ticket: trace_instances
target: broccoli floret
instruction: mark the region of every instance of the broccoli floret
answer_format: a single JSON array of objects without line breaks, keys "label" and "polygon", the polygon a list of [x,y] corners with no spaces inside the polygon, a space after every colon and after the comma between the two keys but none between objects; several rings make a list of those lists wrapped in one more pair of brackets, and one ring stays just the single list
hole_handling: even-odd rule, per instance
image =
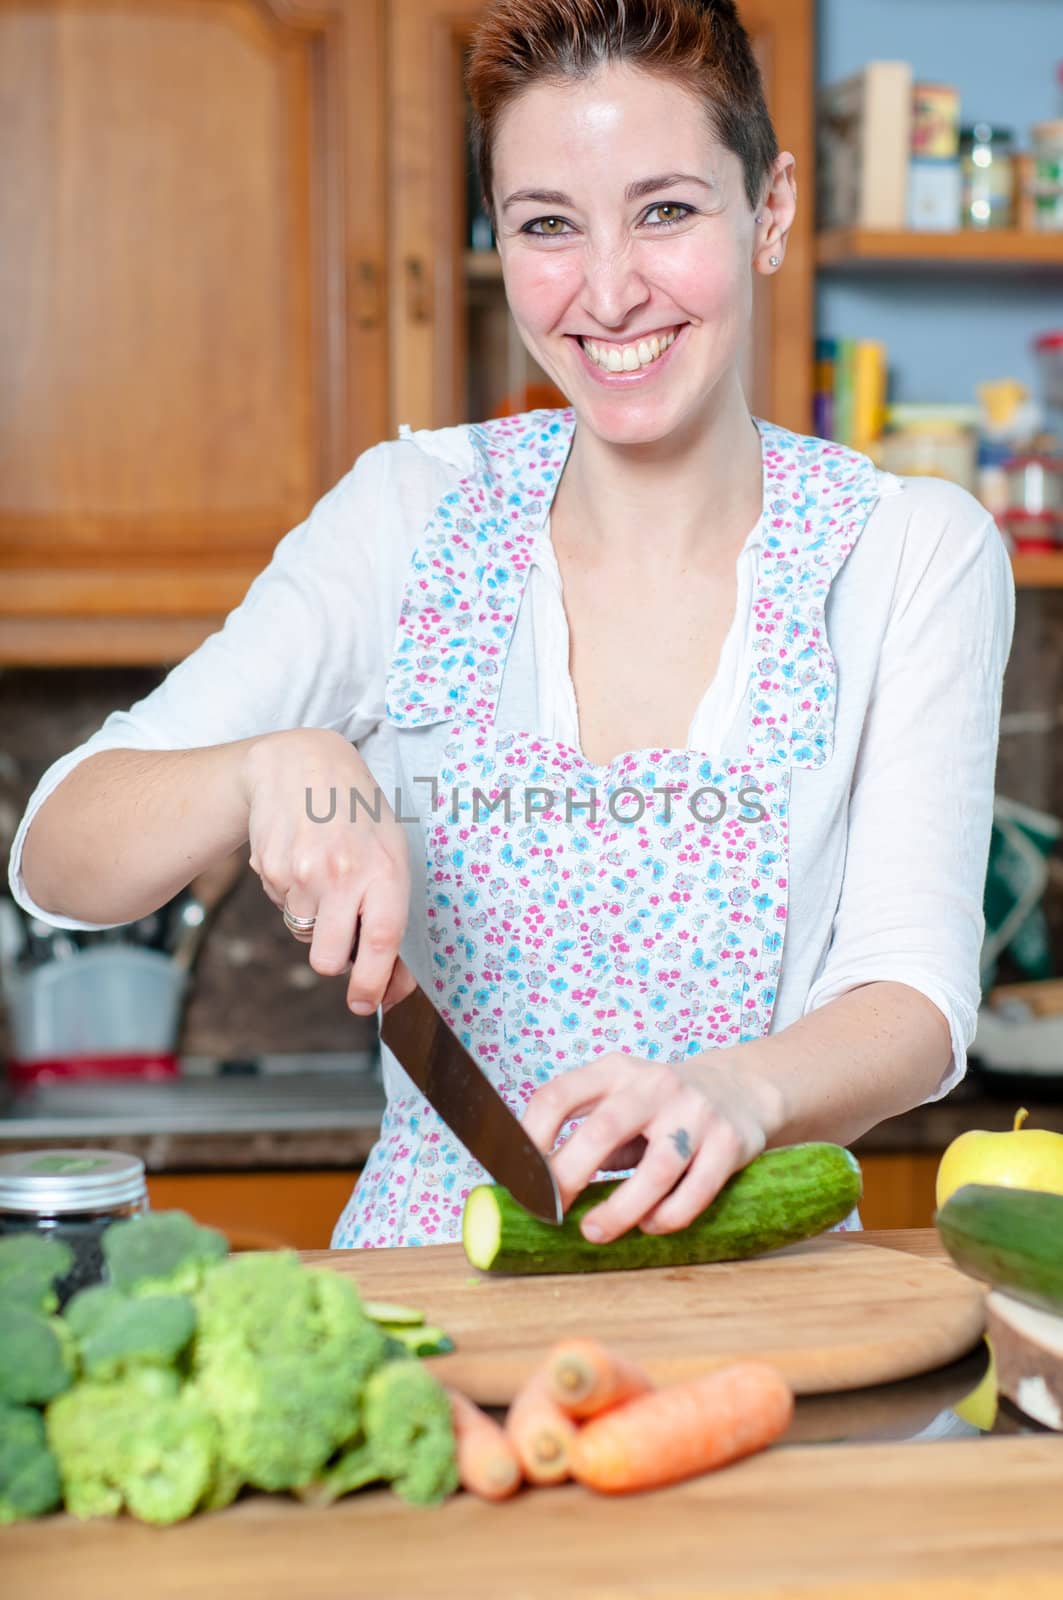
[{"label": "broccoli floret", "polygon": [[249,1484],[269,1491],[302,1485],[319,1473],[325,1462],[360,1432],[362,1387],[369,1372],[385,1357],[386,1338],[365,1315],[355,1286],[338,1274],[304,1268],[293,1252],[236,1256],[209,1274],[195,1300],[199,1327],[193,1350],[194,1384],[199,1397],[219,1422],[224,1460]]},{"label": "broccoli floret", "polygon": [[205,1368],[192,1385],[195,1395],[218,1421],[223,1461],[242,1481],[265,1491],[287,1490],[311,1479],[334,1452],[358,1431],[361,1415],[359,1384],[335,1357],[265,1356],[257,1358],[231,1348],[224,1359]]},{"label": "broccoli floret", "polygon": [[192,1294],[199,1288],[207,1271],[228,1254],[228,1242],[220,1232],[200,1225],[182,1211],[168,1211],[130,1218],[113,1224],[103,1233],[102,1247],[110,1284],[129,1293],[142,1294]]},{"label": "broccoli floret", "polygon": [[440,1502],[459,1487],[451,1408],[445,1390],[420,1362],[407,1357],[380,1367],[366,1382],[363,1398],[363,1430],[309,1483],[298,1487],[299,1498],[308,1504],[325,1505],[372,1482],[389,1481],[397,1494],[411,1503],[425,1505]]},{"label": "broccoli floret", "polygon": [[54,1284],[69,1271],[73,1263],[73,1253],[65,1243],[28,1231],[0,1239],[0,1305],[5,1306],[16,1304],[41,1313],[53,1312],[59,1303]]},{"label": "broccoli floret", "polygon": [[195,1354],[197,1367],[212,1364],[233,1347],[253,1355],[334,1356],[357,1385],[384,1359],[388,1341],[380,1328],[365,1316],[355,1284],[335,1272],[305,1268],[292,1251],[238,1255],[210,1273],[195,1300],[198,1324]]},{"label": "broccoli floret", "polygon": [[205,1512],[223,1509],[234,1501],[244,1486],[245,1481],[241,1473],[220,1455],[215,1462],[213,1483],[196,1509]]},{"label": "broccoli floret", "polygon": [[188,1344],[195,1330],[196,1318],[193,1302],[187,1296],[145,1296],[112,1306],[96,1319],[95,1325],[79,1346],[80,1363],[85,1373],[94,1379],[109,1379],[139,1367],[152,1366],[171,1367]]},{"label": "broccoli floret", "polygon": [[442,1384],[417,1360],[409,1359],[387,1363],[369,1377],[364,1390],[364,1422],[368,1451],[380,1467],[380,1476],[387,1478],[400,1497],[414,1504],[431,1504],[442,1500],[458,1488],[455,1442],[450,1401]]},{"label": "broccoli floret", "polygon": [[73,1361],[66,1329],[59,1319],[50,1319],[18,1304],[0,1306],[0,1400],[20,1404],[44,1404],[67,1388],[72,1380]]},{"label": "broccoli floret", "polygon": [[340,1497],[383,1479],[384,1474],[376,1454],[363,1437],[359,1437],[329,1463],[318,1477],[305,1484],[296,1486],[297,1497],[305,1503],[319,1506],[331,1504]]},{"label": "broccoli floret", "polygon": [[176,1373],[147,1368],[110,1383],[84,1381],[51,1403],[46,1415],[48,1441],[58,1464],[65,1504],[75,1517],[115,1516],[124,1509],[146,1522],[169,1525],[191,1515],[213,1492],[219,1452],[217,1424],[188,1391],[181,1391]]},{"label": "broccoli floret", "polygon": [[40,1515],[57,1507],[62,1496],[58,1469],[47,1444],[44,1419],[40,1412],[28,1407],[0,1404],[0,1525]]},{"label": "broccoli floret", "polygon": [[88,1338],[121,1307],[129,1303],[129,1297],[119,1290],[109,1285],[97,1284],[78,1291],[67,1303],[62,1312],[62,1318],[76,1341],[81,1342]]}]

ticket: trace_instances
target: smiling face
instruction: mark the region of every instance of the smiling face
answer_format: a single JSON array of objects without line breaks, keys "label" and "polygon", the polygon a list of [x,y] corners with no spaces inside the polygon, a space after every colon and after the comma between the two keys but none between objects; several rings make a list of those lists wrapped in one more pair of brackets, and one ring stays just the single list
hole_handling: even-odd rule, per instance
[{"label": "smiling face", "polygon": [[535,85],[507,107],[500,120],[493,150],[494,208],[509,307],[526,348],[570,399],[580,421],[609,443],[650,443],[709,416],[723,398],[740,394],[736,367],[751,315],[753,260],[765,236],[748,203],[741,160],[712,136],[703,104],[689,91],[632,66],[605,66],[590,79]]}]

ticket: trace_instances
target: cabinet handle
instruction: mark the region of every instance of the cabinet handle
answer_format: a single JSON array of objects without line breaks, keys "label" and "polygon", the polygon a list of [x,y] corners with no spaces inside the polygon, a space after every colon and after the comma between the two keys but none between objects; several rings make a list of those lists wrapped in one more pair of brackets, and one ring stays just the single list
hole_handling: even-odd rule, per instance
[{"label": "cabinet handle", "polygon": [[369,260],[359,260],[355,267],[351,289],[351,298],[355,326],[362,331],[376,331],[382,323],[381,275],[375,263]]},{"label": "cabinet handle", "polygon": [[414,323],[424,324],[431,321],[428,287],[427,271],[424,261],[417,257],[407,257],[404,262],[406,287],[406,308],[408,320]]}]

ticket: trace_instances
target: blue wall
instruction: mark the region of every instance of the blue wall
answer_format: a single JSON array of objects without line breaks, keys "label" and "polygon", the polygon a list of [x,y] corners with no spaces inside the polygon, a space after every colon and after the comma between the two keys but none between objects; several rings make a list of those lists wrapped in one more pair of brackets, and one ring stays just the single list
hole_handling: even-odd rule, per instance
[{"label": "blue wall", "polygon": [[[985,120],[1015,129],[1019,146],[1028,149],[1030,125],[1063,114],[1063,92],[1056,83],[1056,66],[1063,58],[1063,0],[818,0],[817,77],[822,84],[847,75],[871,59],[910,60],[917,79],[952,83],[960,90],[962,122]],[[990,277],[972,274],[820,276],[817,298],[817,326],[822,336],[879,338],[888,345],[893,398],[908,401],[973,401],[979,381],[1016,375],[1037,392],[1036,370],[1029,345],[1037,334],[1063,325],[1063,280],[1009,273]]]}]

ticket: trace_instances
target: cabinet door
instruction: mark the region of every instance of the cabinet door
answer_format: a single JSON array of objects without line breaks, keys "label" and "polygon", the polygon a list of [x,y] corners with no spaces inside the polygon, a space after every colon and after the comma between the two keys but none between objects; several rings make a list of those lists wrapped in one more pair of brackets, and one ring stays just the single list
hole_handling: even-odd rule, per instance
[{"label": "cabinet door", "polygon": [[0,661],[168,661],[197,643],[240,598],[278,539],[387,427],[386,334],[383,304],[386,237],[382,104],[383,30],[376,0],[0,0],[0,99],[5,113],[0,152],[0,231],[4,239],[0,337]]},{"label": "cabinet door", "polygon": [[[389,14],[392,72],[389,141],[395,205],[390,275],[393,426],[439,427],[490,414],[544,377],[523,351],[505,307],[495,251],[468,251],[467,148],[462,72],[464,56],[483,0],[391,0]],[[753,411],[783,425],[807,432],[811,418],[812,314],[812,217],[807,207],[800,211],[782,271],[768,281],[757,275],[752,336],[744,364],[747,391]],[[809,195],[812,191],[813,0],[744,0],[741,9],[754,40],[781,145],[793,152]]]},{"label": "cabinet door", "polygon": [[315,1171],[254,1171],[150,1175],[147,1183],[152,1210],[182,1209],[204,1224],[225,1232],[233,1251],[292,1248],[306,1250],[328,1248],[335,1225],[354,1188],[359,1172]]}]

